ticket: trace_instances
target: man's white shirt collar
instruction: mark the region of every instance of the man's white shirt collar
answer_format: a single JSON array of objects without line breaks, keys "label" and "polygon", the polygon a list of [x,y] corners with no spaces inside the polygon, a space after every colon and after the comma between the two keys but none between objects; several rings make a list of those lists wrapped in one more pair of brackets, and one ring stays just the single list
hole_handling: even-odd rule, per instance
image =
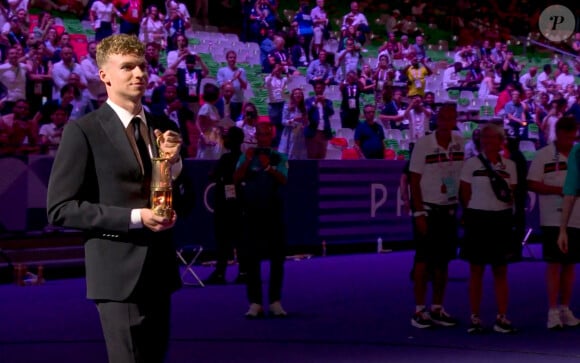
[{"label": "man's white shirt collar", "polygon": [[116,104],[109,98],[106,102],[113,110],[117,115],[121,121],[124,127],[127,128],[131,121],[135,117],[139,117],[147,126],[147,121],[145,117],[144,108],[142,107],[139,113],[135,115],[130,113],[125,109]]}]

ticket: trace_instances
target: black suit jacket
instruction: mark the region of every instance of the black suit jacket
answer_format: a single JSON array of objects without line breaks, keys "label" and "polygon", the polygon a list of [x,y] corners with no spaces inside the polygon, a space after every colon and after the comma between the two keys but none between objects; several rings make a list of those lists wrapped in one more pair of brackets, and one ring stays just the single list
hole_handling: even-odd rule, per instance
[{"label": "black suit jacket", "polygon": [[[164,293],[170,293],[179,287],[180,283],[171,230],[155,233],[146,228],[129,230],[131,209],[149,207],[149,189],[147,180],[144,176],[134,141],[130,141],[126,129],[110,106],[104,104],[101,108],[68,125],[65,129],[54,163],[49,182],[47,208],[49,222],[55,225],[82,230],[86,233],[85,254],[87,289],[87,297],[96,300],[124,301],[135,296]],[[146,114],[149,130],[159,129],[163,131],[177,128],[169,120],[156,118]],[[155,142],[151,142],[153,154],[157,154]]]}]

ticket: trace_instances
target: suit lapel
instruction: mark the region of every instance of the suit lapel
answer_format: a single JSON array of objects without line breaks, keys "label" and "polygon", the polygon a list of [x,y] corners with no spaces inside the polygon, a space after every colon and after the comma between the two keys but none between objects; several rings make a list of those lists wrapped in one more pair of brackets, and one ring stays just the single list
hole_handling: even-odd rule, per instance
[{"label": "suit lapel", "polygon": [[[114,111],[105,103],[98,111],[98,119],[103,129],[107,135],[113,147],[117,149],[119,158],[128,164],[139,168],[143,174],[144,170],[141,162],[136,144],[132,137],[129,137],[128,133],[133,131],[125,129],[121,121]],[[128,129],[132,129],[131,125]]]}]

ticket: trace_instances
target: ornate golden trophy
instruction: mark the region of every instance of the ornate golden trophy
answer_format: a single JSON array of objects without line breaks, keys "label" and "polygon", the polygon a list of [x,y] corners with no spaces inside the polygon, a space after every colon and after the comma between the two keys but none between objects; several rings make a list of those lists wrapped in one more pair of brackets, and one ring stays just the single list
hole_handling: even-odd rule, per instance
[{"label": "ornate golden trophy", "polygon": [[156,215],[171,219],[173,214],[172,205],[172,181],[170,157],[161,152],[158,158],[152,158],[151,202],[151,208]]}]

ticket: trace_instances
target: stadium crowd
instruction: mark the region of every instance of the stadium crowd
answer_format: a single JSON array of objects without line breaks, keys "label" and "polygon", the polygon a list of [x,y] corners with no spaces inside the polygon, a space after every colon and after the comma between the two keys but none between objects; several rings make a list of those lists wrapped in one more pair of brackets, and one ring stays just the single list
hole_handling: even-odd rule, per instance
[{"label": "stadium crowd", "polygon": [[[283,26],[276,0],[258,0],[239,3],[243,15],[241,40],[258,43],[268,106],[267,118],[276,128],[275,146],[292,159],[337,157],[335,149],[342,149],[340,158],[395,158],[393,151],[408,150],[420,137],[433,131],[438,107],[445,101],[459,101],[460,115],[466,121],[482,122],[478,114],[502,118],[510,133],[539,146],[554,139],[556,119],[565,114],[572,114],[579,120],[580,112],[576,75],[580,71],[576,62],[557,57],[539,69],[516,60],[504,31],[489,16],[489,9],[460,1],[457,7],[464,8],[472,17],[452,20],[449,24],[459,23],[460,37],[472,41],[448,53],[454,62],[434,62],[428,57],[431,50],[443,50],[447,42],[427,45],[426,36],[416,23],[438,21],[437,4],[418,1],[398,9],[384,9],[387,13],[374,21],[385,26],[385,42],[380,46],[377,58],[366,56],[372,36],[371,25],[360,3],[352,2],[348,13],[336,19],[330,18],[323,0],[317,0],[315,4],[300,0],[297,11],[286,10],[288,26]],[[49,1],[36,4],[44,10],[34,15],[29,14],[30,3],[26,0],[10,0],[0,8],[0,20],[2,24],[0,80],[2,87],[0,131],[0,154],[54,153],[64,125],[95,109],[106,100],[95,59],[97,41],[115,32],[132,33],[147,45],[149,84],[144,103],[152,114],[165,114],[180,126],[185,141],[184,156],[217,159],[224,149],[220,134],[235,123],[245,131],[244,148],[255,144],[255,123],[262,119],[250,99],[248,73],[238,63],[236,47],[226,52],[226,64],[213,75],[190,44],[196,26],[207,21],[207,5],[196,1],[195,14],[200,20],[191,17],[186,4],[171,0],[147,5],[138,0],[96,0],[87,5],[86,16],[96,35],[87,41],[65,31],[61,20],[52,16],[50,11],[64,6]],[[580,51],[580,34],[576,32],[571,51]],[[533,22],[515,16],[512,21]],[[230,8],[235,6],[224,1],[220,6]],[[376,5],[364,3],[370,10]]]}]

